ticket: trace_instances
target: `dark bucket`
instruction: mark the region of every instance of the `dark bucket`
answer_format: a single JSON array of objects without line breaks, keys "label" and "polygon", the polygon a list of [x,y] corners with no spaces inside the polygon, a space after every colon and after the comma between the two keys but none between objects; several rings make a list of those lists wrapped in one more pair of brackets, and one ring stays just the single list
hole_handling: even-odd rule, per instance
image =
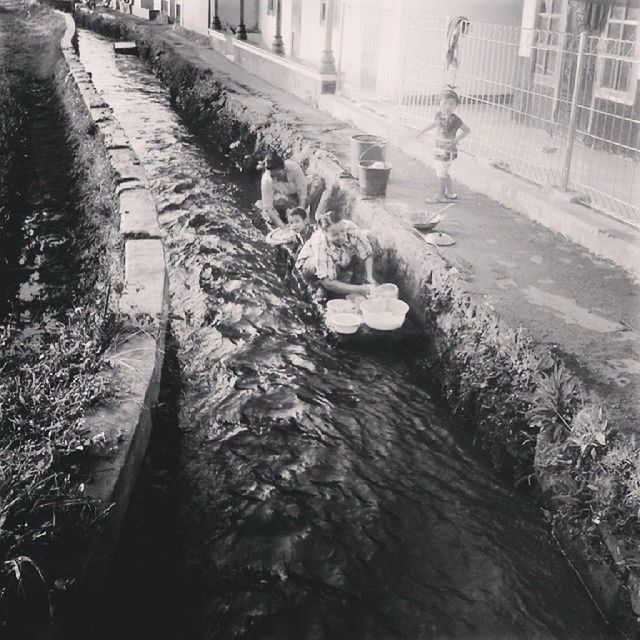
[{"label": "dark bucket", "polygon": [[350,137],[350,150],[351,172],[354,177],[358,177],[359,173],[359,166],[360,162],[365,162],[386,161],[386,153],[387,141],[383,138],[378,136],[363,134],[359,134]]},{"label": "dark bucket", "polygon": [[391,170],[391,165],[384,163],[384,168],[373,168],[374,162],[361,162],[358,167],[359,171],[359,184],[363,195],[371,197],[379,197],[385,195]]}]

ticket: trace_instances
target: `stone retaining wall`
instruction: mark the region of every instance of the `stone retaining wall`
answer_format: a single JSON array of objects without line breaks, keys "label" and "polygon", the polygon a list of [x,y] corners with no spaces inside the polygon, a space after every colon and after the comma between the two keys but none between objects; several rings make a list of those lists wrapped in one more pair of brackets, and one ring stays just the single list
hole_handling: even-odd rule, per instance
[{"label": "stone retaining wall", "polygon": [[113,168],[118,198],[119,225],[125,253],[117,258],[124,266],[124,281],[118,304],[120,316],[126,330],[107,355],[112,368],[113,387],[116,395],[108,404],[87,417],[86,424],[93,433],[104,433],[108,441],[117,443],[114,454],[98,461],[88,470],[93,480],[86,485],[87,496],[99,499],[108,510],[101,533],[86,564],[86,583],[99,586],[118,538],[124,516],[150,436],[153,410],[158,399],[163,361],[168,308],[168,282],[163,243],[157,221],[157,211],[142,168],[126,136],[109,107],[94,86],[73,48],[75,23],[69,14],[60,13],[66,24],[66,30],[61,42],[65,70],[63,95],[70,109],[82,110],[97,129],[96,136],[102,140],[104,152]]}]

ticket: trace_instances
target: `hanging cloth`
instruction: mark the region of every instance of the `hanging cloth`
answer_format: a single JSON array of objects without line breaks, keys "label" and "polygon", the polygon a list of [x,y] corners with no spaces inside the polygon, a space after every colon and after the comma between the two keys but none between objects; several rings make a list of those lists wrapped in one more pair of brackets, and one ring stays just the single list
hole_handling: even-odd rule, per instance
[{"label": "hanging cloth", "polygon": [[468,33],[470,26],[468,18],[462,16],[458,16],[450,21],[447,30],[447,40],[446,63],[447,69],[451,67],[457,70],[458,64],[458,42],[460,37]]}]

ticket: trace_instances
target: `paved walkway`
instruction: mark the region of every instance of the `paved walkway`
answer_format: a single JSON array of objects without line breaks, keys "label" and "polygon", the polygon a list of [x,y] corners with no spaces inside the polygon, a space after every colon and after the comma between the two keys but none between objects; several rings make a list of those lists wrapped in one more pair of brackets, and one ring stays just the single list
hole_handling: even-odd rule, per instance
[{"label": "paved walkway", "polygon": [[[458,267],[471,292],[492,300],[500,316],[512,326],[523,325],[535,341],[556,345],[577,375],[606,400],[612,411],[612,424],[629,431],[636,431],[640,416],[640,285],[623,269],[592,255],[585,249],[483,196],[456,185],[460,200],[450,209],[438,229],[450,234],[457,241],[454,246],[442,248],[442,253]],[[270,116],[290,122],[301,134],[333,152],[348,168],[349,136],[357,132],[348,124],[330,117],[247,72],[206,46],[207,39],[158,26],[162,38],[181,45],[182,53],[214,68],[246,90],[248,100],[264,100]],[[393,168],[385,206],[397,215],[400,223],[409,225],[426,208],[424,198],[435,189],[435,174],[416,160],[391,147],[389,158]]]}]

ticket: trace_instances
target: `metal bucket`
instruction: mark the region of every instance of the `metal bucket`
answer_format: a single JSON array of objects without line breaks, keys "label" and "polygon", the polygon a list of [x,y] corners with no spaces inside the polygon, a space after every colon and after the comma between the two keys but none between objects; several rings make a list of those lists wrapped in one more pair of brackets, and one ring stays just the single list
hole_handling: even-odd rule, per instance
[{"label": "metal bucket", "polygon": [[350,143],[351,174],[355,177],[359,177],[359,166],[360,162],[367,161],[386,161],[386,152],[387,142],[383,137],[364,134],[359,134],[350,137]]},{"label": "metal bucket", "polygon": [[359,184],[363,195],[371,197],[380,197],[385,195],[392,165],[384,163],[382,168],[373,167],[374,162],[361,162],[358,167],[359,171]]}]

